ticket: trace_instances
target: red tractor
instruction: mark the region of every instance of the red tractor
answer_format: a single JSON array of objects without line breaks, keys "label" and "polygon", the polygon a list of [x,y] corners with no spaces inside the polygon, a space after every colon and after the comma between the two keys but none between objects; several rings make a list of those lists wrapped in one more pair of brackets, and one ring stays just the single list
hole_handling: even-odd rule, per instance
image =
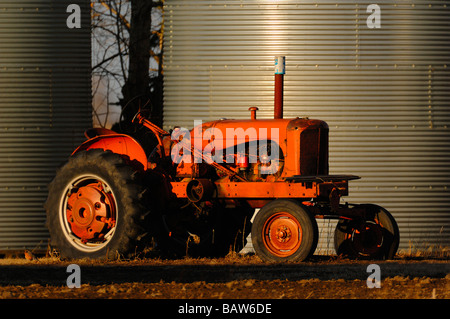
[{"label": "red tractor", "polygon": [[[104,129],[91,129],[86,132],[87,140],[73,152],[67,163],[60,168],[49,186],[49,194],[46,202],[47,222],[52,242],[58,249],[62,257],[75,258],[111,258],[132,254],[149,245],[153,245],[165,253],[175,255],[208,256],[224,256],[231,250],[239,251],[243,247],[250,232],[255,253],[264,261],[302,261],[312,255],[316,248],[319,234],[316,218],[338,219],[334,240],[337,253],[356,258],[389,259],[395,255],[399,242],[399,231],[395,220],[387,210],[377,205],[341,203],[341,197],[348,195],[349,181],[360,178],[352,175],[329,175],[328,158],[328,127],[325,122],[306,118],[283,119],[283,71],[275,74],[275,119],[256,119],[256,107],[250,108],[250,120],[231,120],[223,119],[197,125],[191,131],[177,127],[169,133],[148,121],[143,112],[137,113],[133,121],[140,130],[146,130],[155,140],[153,147],[143,147],[144,143],[131,136]],[[254,218],[255,209],[260,209]]]}]

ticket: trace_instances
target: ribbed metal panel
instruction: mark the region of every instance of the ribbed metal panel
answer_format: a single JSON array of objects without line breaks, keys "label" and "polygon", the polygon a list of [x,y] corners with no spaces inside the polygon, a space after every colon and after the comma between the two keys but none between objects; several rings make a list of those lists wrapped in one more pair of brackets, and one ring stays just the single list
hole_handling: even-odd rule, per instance
[{"label": "ribbed metal panel", "polygon": [[[53,177],[57,168],[83,139],[83,131],[92,125],[90,58],[91,54],[90,29],[90,11],[89,0],[43,0],[9,1],[0,0],[0,195],[0,251],[46,248],[49,236],[45,224],[45,213],[43,204],[47,196],[47,185]],[[81,9],[81,29],[68,29],[66,21],[70,14],[66,12],[68,4],[78,4]]]},{"label": "ribbed metal panel", "polygon": [[[218,1],[183,1],[167,0],[165,8],[164,70],[165,79],[164,114],[166,128],[178,125],[191,129],[194,119],[206,121],[221,118],[249,118],[248,106],[259,106],[258,118],[271,118],[273,114],[273,56],[286,55],[286,67],[284,101],[285,117],[307,116],[327,121],[330,127],[330,174],[350,173],[362,176],[362,180],[350,182],[351,190],[347,201],[377,203],[392,211],[400,226],[401,238],[400,249],[450,245],[450,1],[376,1],[381,10],[381,28],[369,28],[366,21],[370,14],[365,11],[373,1]],[[322,237],[319,249],[332,248],[332,229],[335,223],[320,222]]]}]

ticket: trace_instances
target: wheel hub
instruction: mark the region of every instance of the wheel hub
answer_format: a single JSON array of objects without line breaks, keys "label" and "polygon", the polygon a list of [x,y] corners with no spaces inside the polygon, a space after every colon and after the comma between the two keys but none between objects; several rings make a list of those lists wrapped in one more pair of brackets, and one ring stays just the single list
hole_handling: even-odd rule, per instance
[{"label": "wheel hub", "polygon": [[285,225],[281,225],[283,226],[278,227],[276,237],[279,242],[282,243],[289,241],[291,237],[292,233],[290,229]]},{"label": "wheel hub", "polygon": [[275,256],[285,257],[294,254],[300,245],[302,240],[302,230],[298,221],[290,214],[286,212],[281,212],[276,214],[265,223],[264,230],[264,244],[268,250],[270,250]]},{"label": "wheel hub", "polygon": [[72,231],[76,236],[80,238],[83,243],[99,241],[103,241],[105,233],[115,225],[115,214],[113,200],[105,191],[102,183],[92,183],[85,186],[78,188],[77,192],[70,195],[67,204],[66,215]]},{"label": "wheel hub", "polygon": [[383,234],[382,229],[380,225],[374,222],[366,222],[359,229],[354,229],[352,235],[352,239],[354,246],[359,253],[363,255],[372,255],[379,251],[382,245],[383,241]]}]

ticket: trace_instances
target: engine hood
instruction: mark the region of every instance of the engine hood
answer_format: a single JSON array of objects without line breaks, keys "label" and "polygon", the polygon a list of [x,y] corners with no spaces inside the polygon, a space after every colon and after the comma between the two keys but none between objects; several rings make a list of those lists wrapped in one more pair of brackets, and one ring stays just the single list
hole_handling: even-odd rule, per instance
[{"label": "engine hood", "polygon": [[191,130],[191,138],[202,137],[208,144],[211,140],[211,136],[215,136],[215,139],[220,138],[225,140],[234,139],[240,140],[246,142],[259,139],[277,139],[284,140],[288,131],[293,130],[301,131],[307,128],[324,128],[328,129],[327,123],[321,120],[305,118],[296,118],[292,119],[257,119],[239,120],[225,119],[202,123]]}]

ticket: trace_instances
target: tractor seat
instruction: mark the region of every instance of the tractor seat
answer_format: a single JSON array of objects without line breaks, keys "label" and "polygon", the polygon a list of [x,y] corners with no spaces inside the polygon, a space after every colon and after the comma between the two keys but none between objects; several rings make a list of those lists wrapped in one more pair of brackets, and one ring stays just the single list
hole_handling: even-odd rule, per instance
[{"label": "tractor seat", "polygon": [[93,138],[97,136],[106,135],[117,134],[117,133],[109,129],[103,128],[90,128],[84,132],[84,135],[89,139]]}]

